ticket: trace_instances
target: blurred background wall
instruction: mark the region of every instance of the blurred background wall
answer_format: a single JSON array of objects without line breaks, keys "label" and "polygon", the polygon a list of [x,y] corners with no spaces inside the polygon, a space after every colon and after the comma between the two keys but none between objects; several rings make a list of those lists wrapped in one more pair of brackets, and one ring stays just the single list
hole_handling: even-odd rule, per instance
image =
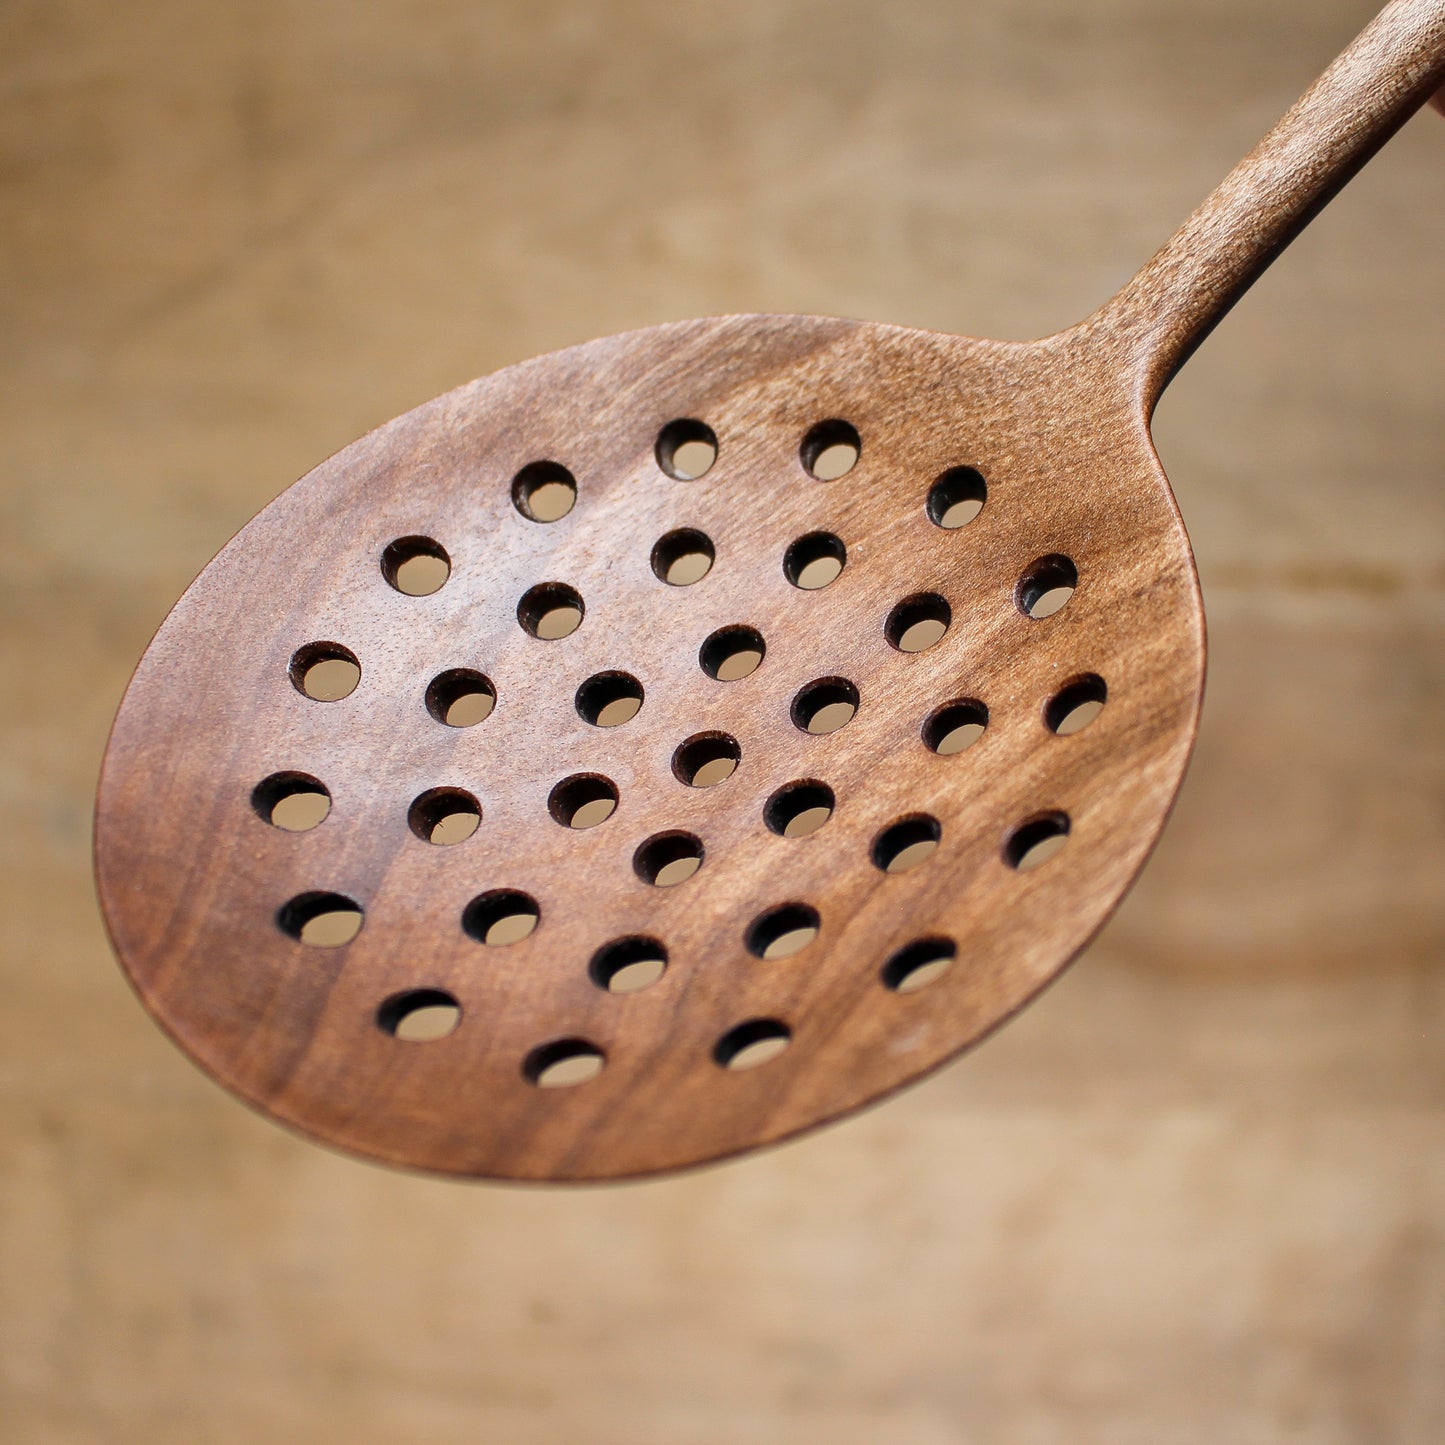
[{"label": "blurred background wall", "polygon": [[1112,926],[1066,978],[987,1046],[884,1108],[779,1151],[671,1181],[564,1193],[431,1182],[327,1154],[254,1117],[192,1069],[141,1014],[107,952],[88,880],[89,803],[107,727],[130,669],[172,600],[233,530],[301,472],[363,430],[469,377],[586,337],[692,314],[771,309],[842,313],[1001,337],[1042,334],[1081,317],[1120,284],[1368,17],[1369,0],[873,0],[644,0],[588,5],[551,0],[9,0],[0,7],[0,983],[0,1439],[31,1445],[428,1441],[428,1445],[770,1445],[1421,1442],[1445,1440],[1445,385],[1445,121],[1417,117],[1216,332],[1163,402],[1156,436],[1196,544],[1212,627],[1212,675],[1197,758],[1165,844]]}]

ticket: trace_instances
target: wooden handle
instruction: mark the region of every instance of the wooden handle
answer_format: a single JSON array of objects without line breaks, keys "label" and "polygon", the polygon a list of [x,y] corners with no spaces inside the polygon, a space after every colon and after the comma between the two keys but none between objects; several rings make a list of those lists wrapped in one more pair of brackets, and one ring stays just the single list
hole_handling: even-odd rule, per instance
[{"label": "wooden handle", "polygon": [[1138,273],[1085,327],[1102,327],[1123,342],[1143,391],[1146,416],[1177,369],[1269,264],[1416,109],[1424,105],[1445,77],[1445,0],[1392,0],[1279,122]]}]

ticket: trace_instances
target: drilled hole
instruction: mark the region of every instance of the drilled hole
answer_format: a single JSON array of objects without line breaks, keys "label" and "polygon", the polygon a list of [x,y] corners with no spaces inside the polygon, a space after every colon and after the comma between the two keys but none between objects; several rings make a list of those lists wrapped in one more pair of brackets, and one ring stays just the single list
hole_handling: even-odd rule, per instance
[{"label": "drilled hole", "polygon": [[691,528],[682,528],[667,533],[655,544],[651,554],[651,569],[659,579],[673,586],[688,586],[700,581],[710,570],[715,559],[715,551],[712,541],[702,532]]},{"label": "drilled hole", "polygon": [[840,677],[831,677],[816,680],[804,686],[795,697],[791,706],[792,721],[800,729],[818,736],[835,732],[850,722],[859,707],[859,692],[852,682]]},{"label": "drilled hole", "polygon": [[576,501],[577,485],[574,477],[566,468],[555,462],[542,460],[529,464],[518,473],[512,484],[513,505],[524,517],[536,522],[547,523],[559,520],[570,512]]},{"label": "drilled hole", "polygon": [[718,452],[717,438],[710,427],[697,419],[677,419],[663,427],[656,442],[655,454],[659,466],[668,476],[681,481],[696,480],[705,474],[715,462]]},{"label": "drilled hole", "polygon": [[890,644],[898,650],[907,653],[917,653],[935,645],[946,633],[951,621],[951,610],[947,601],[937,593],[918,593],[904,599],[894,607],[885,624],[885,634]]},{"label": "drilled hole", "polygon": [[815,832],[829,820],[835,807],[835,796],[830,786],[815,780],[798,780],[785,785],[773,793],[764,805],[764,820],[770,831],[787,838],[800,838]]},{"label": "drilled hole", "polygon": [[619,796],[616,786],[605,776],[589,773],[573,775],[558,782],[549,794],[548,807],[553,819],[565,827],[579,830],[594,827],[607,820],[616,809]]},{"label": "drilled hole", "polygon": [[827,586],[840,575],[846,562],[846,548],[839,538],[828,532],[815,532],[799,538],[790,545],[785,554],[783,563],[785,575],[794,586],[804,590],[817,590]]},{"label": "drilled hole", "polygon": [[746,946],[757,958],[776,960],[796,955],[814,941],[820,928],[820,918],[816,910],[803,903],[787,903],[768,910],[753,921],[746,933]]},{"label": "drilled hole", "polygon": [[392,996],[381,1005],[376,1016],[378,1026],[385,1032],[405,1042],[418,1043],[437,1041],[453,1033],[460,1022],[461,1010],[457,1001],[450,993],[437,989],[413,989]]},{"label": "drilled hole", "polygon": [[350,942],[360,930],[363,920],[363,909],[354,900],[338,893],[315,891],[301,894],[293,898],[278,911],[277,922],[284,932],[305,944],[317,947],[336,947]]},{"label": "drilled hole", "polygon": [[575,1038],[555,1041],[533,1050],[524,1062],[523,1073],[529,1081],[541,1088],[559,1088],[576,1086],[596,1078],[604,1068],[605,1056],[598,1047],[584,1040]]},{"label": "drilled hole", "polygon": [[619,671],[608,671],[591,676],[580,685],[575,696],[575,705],[578,712],[588,723],[598,727],[609,728],[619,726],[631,720],[641,708],[644,698],[643,688],[636,678],[627,673]]},{"label": "drilled hole", "polygon": [[721,1037],[713,1049],[716,1064],[733,1071],[742,1071],[755,1068],[781,1055],[787,1048],[791,1039],[791,1031],[785,1023],[774,1019],[753,1019],[736,1026]]},{"label": "drilled hole", "polygon": [[316,827],[328,816],[331,806],[330,794],[325,785],[313,776],[300,772],[288,771],[272,774],[256,785],[251,796],[252,807],[262,819],[276,827],[289,832],[304,832]]},{"label": "drilled hole", "polygon": [[941,834],[941,826],[934,817],[918,812],[899,819],[883,830],[875,839],[871,852],[872,861],[880,869],[889,873],[901,873],[921,865],[936,851]]},{"label": "drilled hole", "polygon": [[956,946],[951,940],[939,937],[927,937],[913,942],[894,953],[881,969],[881,980],[886,987],[897,992],[914,992],[933,982],[950,967],[956,956]]},{"label": "drilled hole", "polygon": [[635,852],[633,861],[634,871],[647,883],[660,887],[675,886],[692,877],[702,865],[704,857],[703,843],[695,835],[679,830],[655,834],[643,842]]},{"label": "drilled hole", "polygon": [[984,478],[976,469],[964,466],[950,469],[939,476],[930,488],[926,503],[926,513],[933,524],[946,529],[957,529],[974,520],[986,502],[987,490]]},{"label": "drilled hole", "polygon": [[923,726],[922,736],[926,746],[938,755],[951,756],[961,752],[973,745],[982,737],[987,727],[989,716],[987,706],[975,699],[964,698],[947,703],[930,714]]},{"label": "drilled hole", "polygon": [[294,686],[309,699],[326,702],[340,700],[350,695],[360,682],[361,668],[355,656],[348,648],[333,642],[317,642],[302,647],[294,653],[288,670]]},{"label": "drilled hole", "polygon": [[476,941],[494,947],[511,945],[528,937],[537,928],[540,918],[540,909],[535,899],[518,889],[495,889],[473,898],[463,912],[462,925],[465,932]]},{"label": "drilled hole", "polygon": [[421,536],[410,536],[395,540],[386,547],[381,558],[381,568],[386,581],[396,590],[411,596],[425,596],[437,592],[448,580],[451,568],[448,554],[435,540]]},{"label": "drilled hole", "polygon": [[741,755],[740,746],[734,738],[723,732],[708,732],[694,735],[678,746],[671,761],[675,776],[686,785],[698,788],[711,787],[726,780],[736,771]]},{"label": "drilled hole", "polygon": [[427,709],[435,720],[453,728],[471,727],[486,719],[492,713],[496,697],[494,686],[483,674],[470,669],[451,669],[436,676],[428,686],[425,697]]},{"label": "drilled hole", "polygon": [[480,804],[471,793],[457,787],[438,787],[424,792],[412,802],[408,815],[409,825],[416,836],[435,845],[448,846],[463,842],[475,833],[482,817]]},{"label": "drilled hole", "polygon": [[861,440],[855,427],[842,419],[831,419],[816,424],[805,436],[800,448],[800,458],[806,471],[819,481],[833,481],[848,473],[858,461],[861,450]]},{"label": "drilled hole", "polygon": [[1066,556],[1055,554],[1040,559],[1027,569],[1016,588],[1016,599],[1019,609],[1028,616],[1036,620],[1047,618],[1060,610],[1070,599],[1078,584],[1078,574],[1074,563]]},{"label": "drilled hole", "polygon": [[574,633],[583,621],[584,605],[579,594],[570,586],[560,583],[542,583],[528,590],[519,602],[517,612],[518,620],[528,633],[541,640],[559,640]]},{"label": "drilled hole", "polygon": [[756,671],[765,656],[765,643],[760,633],[753,627],[742,625],[734,625],[717,630],[705,640],[699,652],[699,663],[706,674],[719,681],[728,682],[741,679]]},{"label": "drilled hole", "polygon": [[605,945],[594,954],[589,966],[589,976],[598,987],[614,993],[633,993],[649,987],[661,978],[667,966],[667,949],[657,939],[643,935],[634,935],[615,940]]},{"label": "drilled hole", "polygon": [[1103,679],[1095,674],[1086,674],[1071,680],[1046,705],[1044,714],[1046,724],[1056,735],[1067,736],[1080,732],[1096,718],[1102,710],[1107,699],[1107,687]]},{"label": "drilled hole", "polygon": [[1056,855],[1063,847],[1070,829],[1070,819],[1061,811],[1050,811],[1032,817],[1017,827],[1009,837],[1004,848],[1005,857],[1009,864],[1021,872],[1036,869]]}]

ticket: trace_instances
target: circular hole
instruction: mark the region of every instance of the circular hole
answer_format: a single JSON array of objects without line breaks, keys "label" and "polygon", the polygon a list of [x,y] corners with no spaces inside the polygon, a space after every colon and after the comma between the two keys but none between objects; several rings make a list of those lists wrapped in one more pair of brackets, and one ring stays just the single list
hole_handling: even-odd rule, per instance
[{"label": "circular hole", "polygon": [[758,958],[776,960],[793,956],[813,942],[820,928],[820,918],[816,910],[803,903],[788,903],[773,908],[758,916],[748,928],[745,937],[747,949]]},{"label": "circular hole", "polygon": [[661,581],[673,586],[688,586],[700,581],[710,570],[715,559],[715,551],[712,541],[702,532],[691,528],[682,528],[667,533],[654,545],[651,555],[651,566],[654,573]]},{"label": "circular hole", "polygon": [[881,980],[886,987],[897,992],[914,992],[933,982],[950,967],[956,956],[956,946],[951,940],[939,937],[927,937],[910,943],[893,954],[881,969]]},{"label": "circular hole", "polygon": [[616,786],[602,774],[574,774],[556,783],[549,796],[548,807],[553,819],[563,826],[579,830],[594,827],[607,820],[617,808],[619,796]]},{"label": "circular hole", "polygon": [[517,474],[512,485],[512,498],[515,507],[522,515],[532,521],[547,523],[559,520],[571,511],[576,501],[577,485],[574,477],[566,468],[555,462],[543,460],[530,463]]},{"label": "circular hole", "polygon": [[941,825],[930,815],[919,813],[898,819],[883,830],[875,840],[871,852],[872,861],[881,870],[890,873],[901,873],[921,865],[936,851],[941,834]]},{"label": "circular hole", "polygon": [[412,802],[407,819],[413,833],[423,840],[439,846],[452,845],[466,840],[476,832],[482,816],[480,804],[472,794],[457,787],[438,787],[424,792]]},{"label": "circular hole", "polygon": [[964,698],[953,701],[935,710],[924,722],[922,736],[926,746],[937,755],[950,756],[961,752],[976,743],[987,728],[989,716],[987,707],[977,700]]},{"label": "circular hole", "polygon": [[816,532],[800,537],[791,544],[785,554],[783,564],[785,575],[794,586],[804,590],[817,590],[827,586],[840,575],[846,562],[846,548],[839,538],[828,532]]},{"label": "circular hole", "polygon": [[935,645],[945,634],[951,622],[951,610],[947,601],[937,593],[918,593],[904,599],[894,607],[885,624],[885,634],[890,644],[898,650],[907,653],[917,653]]},{"label": "circular hole", "polygon": [[1047,703],[1044,714],[1046,724],[1056,735],[1067,736],[1080,732],[1092,722],[1102,710],[1107,699],[1107,687],[1103,679],[1095,674],[1086,674],[1071,680]]},{"label": "circular hole", "polygon": [[694,735],[679,745],[673,756],[672,767],[675,776],[686,785],[698,788],[711,787],[726,780],[736,771],[741,755],[740,746],[734,738],[724,732],[708,732]]},{"label": "circular hole", "polygon": [[465,932],[475,940],[489,946],[500,947],[516,943],[528,937],[537,928],[540,918],[539,905],[530,895],[515,889],[495,889],[473,898],[463,912],[462,925]]},{"label": "circular hole", "polygon": [[655,834],[643,842],[635,852],[633,862],[634,870],[645,882],[660,887],[675,886],[692,877],[702,865],[704,858],[703,844],[695,835],[678,830]]},{"label": "circular hole", "polygon": [[764,806],[764,820],[770,831],[787,838],[800,838],[815,832],[829,820],[835,807],[835,796],[830,786],[815,780],[798,780],[784,785],[773,793]]},{"label": "circular hole", "polygon": [[603,1070],[606,1058],[601,1050],[587,1041],[573,1038],[558,1040],[533,1050],[524,1062],[523,1073],[530,1082],[542,1088],[559,1088],[579,1085],[597,1077]]},{"label": "circular hole", "polygon": [[376,1016],[378,1026],[385,1032],[405,1042],[419,1043],[437,1041],[453,1033],[460,1022],[461,1010],[457,1000],[449,993],[436,989],[413,989],[392,996],[381,1005]]},{"label": "circular hole", "polygon": [[342,645],[331,642],[317,642],[302,647],[294,653],[288,670],[294,686],[310,699],[323,702],[340,700],[353,693],[360,680],[361,670],[355,655]]},{"label": "circular hole", "polygon": [[677,480],[686,481],[696,480],[705,474],[715,462],[718,452],[717,438],[710,427],[697,419],[677,419],[663,427],[656,442],[655,453],[658,464],[667,475]]},{"label": "circular hole", "polygon": [[575,705],[578,712],[587,722],[595,726],[607,728],[619,726],[631,720],[641,708],[644,697],[642,686],[635,677],[620,671],[609,671],[593,675],[580,685],[575,696]]},{"label": "circular hole", "polygon": [[776,1019],[753,1019],[736,1026],[721,1037],[714,1048],[714,1059],[721,1066],[733,1071],[742,1071],[755,1068],[781,1055],[788,1047],[792,1033],[787,1025]]},{"label": "circular hole", "polygon": [[657,939],[642,935],[634,935],[615,940],[605,945],[594,954],[589,966],[589,976],[598,987],[614,993],[638,992],[657,982],[665,971],[668,959],[667,950]]},{"label": "circular hole", "polygon": [[425,596],[437,592],[449,578],[451,568],[448,554],[435,540],[421,536],[411,536],[395,540],[386,547],[381,558],[381,569],[386,580],[394,589],[411,596]]},{"label": "circular hole", "polygon": [[425,697],[427,709],[435,720],[453,728],[471,727],[486,719],[492,713],[496,697],[494,686],[483,674],[470,669],[451,669],[436,676],[428,686]]},{"label": "circular hole", "polygon": [[815,735],[824,735],[837,731],[851,721],[859,706],[859,692],[849,680],[839,677],[817,679],[803,687],[795,697],[791,706],[792,721],[799,729]]},{"label": "circular hole", "polygon": [[1059,611],[1070,599],[1078,584],[1078,572],[1072,560],[1060,554],[1054,554],[1040,559],[1027,569],[1016,589],[1016,604],[1024,614],[1036,620],[1041,620]]},{"label": "circular hole", "polygon": [[834,481],[849,472],[858,461],[861,451],[861,440],[855,427],[842,419],[830,419],[817,424],[807,432],[800,447],[800,457],[806,471],[819,481]]},{"label": "circular hole", "polygon": [[533,636],[542,640],[559,640],[575,632],[582,622],[585,608],[580,595],[571,587],[561,583],[542,583],[528,590],[518,604],[517,617],[524,629]]},{"label": "circular hole", "polygon": [[750,626],[734,625],[714,631],[704,642],[699,652],[700,665],[707,675],[719,681],[728,682],[741,679],[756,671],[765,656],[765,643],[760,633]]},{"label": "circular hole", "polygon": [[282,906],[277,915],[277,922],[284,932],[303,943],[314,947],[336,947],[350,942],[359,933],[363,920],[363,909],[353,900],[338,893],[315,891],[298,895]]},{"label": "circular hole", "polygon": [[1064,812],[1050,811],[1035,816],[1022,823],[1014,830],[1005,843],[1004,854],[1008,864],[1020,871],[1031,871],[1046,862],[1062,849],[1070,829],[1070,820]]},{"label": "circular hole", "polygon": [[274,773],[263,780],[252,790],[251,800],[253,808],[263,820],[284,831],[303,832],[318,826],[328,816],[331,806],[330,794],[325,785],[309,774],[293,771]]},{"label": "circular hole", "polygon": [[987,498],[987,487],[983,477],[975,468],[964,466],[945,471],[932,485],[927,496],[926,511],[929,518],[935,525],[947,529],[957,529],[969,523],[981,512]]}]

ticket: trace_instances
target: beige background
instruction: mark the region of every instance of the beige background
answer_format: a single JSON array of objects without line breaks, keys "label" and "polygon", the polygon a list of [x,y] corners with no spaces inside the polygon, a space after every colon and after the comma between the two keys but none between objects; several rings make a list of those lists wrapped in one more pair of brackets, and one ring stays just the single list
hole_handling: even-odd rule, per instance
[{"label": "beige background", "polygon": [[1165,845],[1112,927],[1069,976],[978,1054],[874,1113],[773,1153],[669,1182],[567,1193],[434,1183],[329,1155],[254,1117],[191,1069],[142,1015],[109,957],[88,882],[88,807],[105,731],[128,672],[168,605],[234,528],[304,469],[366,428],[468,377],[585,337],[689,314],[764,309],[844,313],[1000,336],[1040,334],[1084,315],[1126,277],[1367,17],[1356,0],[872,0],[642,0],[610,5],[468,0],[9,0],[0,7],[0,645],[4,655],[0,781],[0,1439],[32,1445],[309,1442],[1021,1445],[1254,1445],[1445,1440],[1445,404],[1445,121],[1417,117],[1226,322],[1165,398],[1156,433],[1197,547],[1212,627],[1213,667],[1199,754]]}]

